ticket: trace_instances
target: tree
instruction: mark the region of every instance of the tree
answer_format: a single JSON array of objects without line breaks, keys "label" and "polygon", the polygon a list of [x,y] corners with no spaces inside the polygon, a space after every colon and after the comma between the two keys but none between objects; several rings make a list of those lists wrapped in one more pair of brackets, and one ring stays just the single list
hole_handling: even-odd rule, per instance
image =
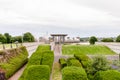
[{"label": "tree", "polygon": [[11,41],[14,42],[19,41],[17,42],[22,43],[22,36],[14,36],[16,37],[12,37]]},{"label": "tree", "polygon": [[8,34],[10,33],[5,33],[4,35],[6,38],[6,43],[11,43],[11,35]]},{"label": "tree", "polygon": [[94,45],[97,40],[98,39],[94,36],[90,37],[89,41],[91,45]]},{"label": "tree", "polygon": [[120,42],[120,34],[118,37],[117,35],[116,42]]},{"label": "tree", "polygon": [[6,37],[4,35],[0,34],[0,42],[2,43],[6,43]]},{"label": "tree", "polygon": [[29,32],[25,33],[24,32],[23,38],[24,42],[34,42],[35,40],[33,35]]},{"label": "tree", "polygon": [[100,41],[105,42],[114,42],[113,38],[104,38]]}]

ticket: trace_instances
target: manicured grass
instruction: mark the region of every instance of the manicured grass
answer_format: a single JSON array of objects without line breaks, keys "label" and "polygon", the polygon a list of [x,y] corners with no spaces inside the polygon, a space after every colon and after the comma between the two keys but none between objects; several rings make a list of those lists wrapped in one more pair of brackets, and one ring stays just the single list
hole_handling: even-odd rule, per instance
[{"label": "manicured grass", "polygon": [[59,63],[57,62],[55,63],[54,64],[52,75],[52,80],[62,80],[61,68]]},{"label": "manicured grass", "polygon": [[90,55],[103,54],[107,55],[116,54],[116,53],[109,48],[103,45],[63,45],[62,48],[62,54],[66,55],[79,54],[86,54]]}]

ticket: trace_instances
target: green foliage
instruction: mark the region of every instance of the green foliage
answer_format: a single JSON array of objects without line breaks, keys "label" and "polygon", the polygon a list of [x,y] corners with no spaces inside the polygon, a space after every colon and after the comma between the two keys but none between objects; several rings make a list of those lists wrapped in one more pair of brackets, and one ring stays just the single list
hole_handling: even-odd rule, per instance
[{"label": "green foliage", "polygon": [[77,54],[82,54],[87,55],[85,54],[91,55],[100,54],[104,54],[108,55],[113,54],[117,54],[111,50],[111,49],[106,46],[102,45],[63,45],[62,48],[62,54],[68,55]]},{"label": "green foliage", "polygon": [[10,33],[5,33],[4,35],[6,38],[6,43],[11,43],[11,35],[8,34]]},{"label": "green foliage", "polygon": [[50,70],[52,69],[52,67],[54,59],[54,54],[52,50],[51,52],[49,47],[51,46],[47,45],[40,45],[37,49],[31,56],[25,69],[23,73],[19,79],[20,80],[25,80],[25,75],[26,75],[28,71],[28,67],[32,65],[48,65]]},{"label": "green foliage", "polygon": [[94,79],[95,80],[120,80],[120,72],[119,72],[115,70],[109,70],[107,71],[100,71],[95,74]]},{"label": "green foliage", "polygon": [[35,40],[33,35],[29,32],[25,33],[24,32],[23,38],[24,42],[34,42]]},{"label": "green foliage", "polygon": [[6,43],[6,37],[4,35],[0,34],[0,42],[2,43]]},{"label": "green foliage", "polygon": [[25,80],[49,80],[50,74],[50,70],[49,66],[45,65],[31,65],[33,66],[29,66],[25,77]]},{"label": "green foliage", "polygon": [[83,54],[79,55],[80,54],[74,54],[74,57],[80,61],[80,62],[83,61],[88,61],[89,59],[89,57]]},{"label": "green foliage", "polygon": [[46,51],[50,50],[50,45],[42,45],[38,46],[39,47],[35,50],[39,52],[40,51]]},{"label": "green foliage", "polygon": [[67,61],[67,66],[71,66],[82,67],[81,62],[80,64],[79,60],[73,59]]},{"label": "green foliage", "polygon": [[61,63],[61,68],[63,68],[67,66],[67,63],[65,59],[64,58],[60,58],[59,61],[60,65]]},{"label": "green foliage", "polygon": [[114,42],[113,39],[114,38],[104,38],[100,41],[105,42]]},{"label": "green foliage", "polygon": [[96,72],[101,71],[105,71],[110,69],[110,66],[108,61],[104,56],[98,55],[100,56],[96,56],[94,57],[92,62],[90,63],[89,64],[86,69],[86,72],[89,74],[94,75]]},{"label": "green foliage", "polygon": [[51,68],[49,69],[52,70],[52,67],[54,59],[54,55],[53,51],[46,51],[42,52],[42,54],[41,65],[47,65]]},{"label": "green foliage", "polygon": [[22,36],[16,36],[11,38],[11,42],[14,42],[19,41],[17,42],[22,43]]},{"label": "green foliage", "polygon": [[1,68],[6,71],[6,78],[9,78],[10,77],[20,68],[27,62],[28,53],[25,47],[22,47],[18,49],[13,49],[11,50],[11,54],[15,55],[14,54],[16,55],[12,57],[6,62],[0,63],[0,68]]},{"label": "green foliage", "polygon": [[120,42],[120,35],[118,35],[116,39],[116,42]]},{"label": "green foliage", "polygon": [[90,37],[89,41],[91,45],[94,45],[97,40],[98,39],[94,36]]},{"label": "green foliage", "polygon": [[71,67],[67,67],[63,68],[62,73],[62,80],[88,80],[87,77],[87,75],[84,69],[80,67],[77,67],[73,66]]}]

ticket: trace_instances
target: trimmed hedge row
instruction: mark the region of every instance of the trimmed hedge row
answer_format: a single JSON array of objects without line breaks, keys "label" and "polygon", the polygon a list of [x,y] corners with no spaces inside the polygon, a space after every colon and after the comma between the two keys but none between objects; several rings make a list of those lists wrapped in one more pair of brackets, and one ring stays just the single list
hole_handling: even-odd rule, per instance
[{"label": "trimmed hedge row", "polygon": [[120,72],[119,72],[115,70],[110,70],[106,71],[100,71],[96,73],[93,80],[120,80]]},{"label": "trimmed hedge row", "polygon": [[87,77],[87,75],[84,69],[80,67],[70,66],[72,67],[67,67],[63,68],[62,73],[62,80],[88,80]]},{"label": "trimmed hedge row", "polygon": [[25,76],[25,80],[49,80],[50,72],[50,70],[49,66],[45,65],[32,65],[28,67],[28,70]]},{"label": "trimmed hedge row", "polygon": [[12,49],[7,51],[6,53],[4,51],[4,54],[9,54],[8,53],[10,54],[10,57],[8,56],[6,61],[5,62],[1,62],[0,64],[0,68],[4,70],[5,70],[5,75],[7,79],[10,77],[20,68],[27,62],[28,58],[28,53],[26,49],[26,47],[19,47],[21,48]]},{"label": "trimmed hedge row", "polygon": [[83,67],[86,68],[90,60],[91,59],[87,56],[82,54],[83,55],[75,54],[74,53],[74,57],[79,60]]},{"label": "trimmed hedge row", "polygon": [[67,61],[67,66],[71,66],[82,67],[81,62],[80,64],[79,60],[73,59],[71,59]]},{"label": "trimmed hedge row", "polygon": [[67,63],[65,59],[64,58],[60,58],[59,61],[60,65],[61,63],[61,68],[63,68],[67,66]]},{"label": "trimmed hedge row", "polygon": [[[40,65],[47,65],[48,66],[50,70],[48,71],[51,71],[54,59],[54,55],[53,51],[50,51],[50,46],[48,45],[41,45],[37,48],[36,52],[33,53],[30,58],[27,65],[26,64],[26,68],[23,73],[19,79],[20,80],[29,80],[25,78],[27,77],[25,77],[27,74],[29,70],[29,67],[33,65],[37,66]],[[45,71],[44,72],[40,72],[42,73],[38,75],[42,75],[46,76],[47,75],[43,73],[47,73]],[[44,78],[38,80],[50,80],[46,78],[47,79],[42,79]],[[35,74],[34,72],[33,74]],[[33,77],[35,77],[34,75]]]}]

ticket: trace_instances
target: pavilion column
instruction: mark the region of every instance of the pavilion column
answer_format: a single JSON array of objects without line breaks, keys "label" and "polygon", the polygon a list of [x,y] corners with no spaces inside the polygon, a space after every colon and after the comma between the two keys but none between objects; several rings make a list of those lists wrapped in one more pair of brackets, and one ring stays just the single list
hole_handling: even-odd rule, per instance
[{"label": "pavilion column", "polygon": [[65,36],[63,36],[63,44],[65,41]]}]

